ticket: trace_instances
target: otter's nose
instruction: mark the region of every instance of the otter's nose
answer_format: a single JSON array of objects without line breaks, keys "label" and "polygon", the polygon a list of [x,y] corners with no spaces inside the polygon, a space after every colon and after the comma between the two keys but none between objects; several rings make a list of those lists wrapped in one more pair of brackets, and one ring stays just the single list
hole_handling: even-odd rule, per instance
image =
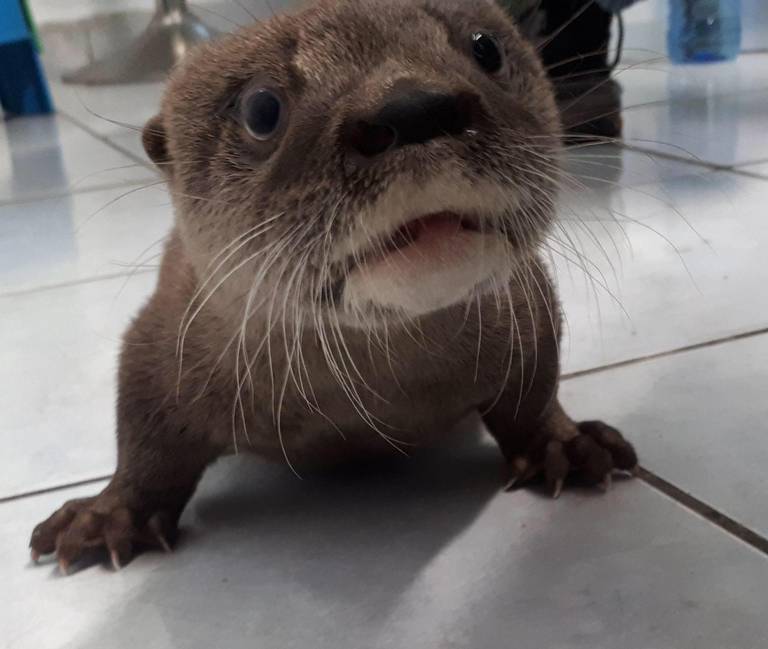
[{"label": "otter's nose", "polygon": [[366,157],[373,157],[395,148],[416,144],[423,144],[439,137],[454,137],[462,134],[475,125],[482,110],[480,98],[472,93],[444,94],[411,88],[389,96],[380,110],[366,119],[351,119],[343,128],[343,138],[347,147]]}]

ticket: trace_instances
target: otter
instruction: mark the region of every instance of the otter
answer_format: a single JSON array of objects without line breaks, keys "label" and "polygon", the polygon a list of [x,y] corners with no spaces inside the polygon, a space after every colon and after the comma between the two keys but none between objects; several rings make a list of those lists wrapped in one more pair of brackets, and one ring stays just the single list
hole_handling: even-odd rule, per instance
[{"label": "otter", "polygon": [[441,443],[456,422],[477,411],[509,464],[509,489],[541,478],[556,498],[570,478],[592,485],[607,484],[612,473],[637,468],[636,452],[617,430],[599,421],[575,423],[558,403],[560,315],[556,292],[541,251],[555,216],[563,133],[552,90],[537,54],[507,16],[490,1],[432,0],[321,0],[294,14],[277,16],[200,47],[171,75],[159,114],[143,129],[144,148],[165,176],[175,206],[175,223],[163,257],[156,290],[125,335],[119,366],[116,470],[107,487],[97,496],[69,502],[33,530],[31,557],[54,553],[63,572],[89,548],[105,547],[116,568],[127,563],[138,546],[173,547],[180,516],[206,467],[222,455],[243,452],[286,463],[294,470]]}]

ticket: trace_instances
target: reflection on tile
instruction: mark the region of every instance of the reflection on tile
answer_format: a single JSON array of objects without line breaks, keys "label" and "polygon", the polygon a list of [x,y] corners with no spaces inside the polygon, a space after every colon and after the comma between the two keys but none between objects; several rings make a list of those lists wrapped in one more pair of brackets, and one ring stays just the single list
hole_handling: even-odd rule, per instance
[{"label": "reflection on tile", "polygon": [[766,360],[768,356],[768,336],[764,335],[566,381],[561,395],[577,416],[584,418],[605,417],[637,442],[646,468],[761,534],[768,537],[768,471],[768,446],[766,442]]},{"label": "reflection on tile", "polygon": [[759,175],[768,178],[768,162],[764,162],[756,164],[744,166],[739,168],[739,171],[743,171]]},{"label": "reflection on tile", "polygon": [[625,108],[652,102],[675,102],[707,99],[719,95],[730,95],[768,90],[768,53],[742,55],[737,61],[705,65],[676,65],[667,60],[665,52],[636,51],[626,53],[625,62],[614,74],[624,89],[623,98]]},{"label": "reflection on tile", "polygon": [[762,91],[743,94],[730,94],[699,98],[681,99],[669,103],[624,110],[625,138],[629,144],[697,161],[725,166],[743,164],[764,159],[768,150],[768,92]]},{"label": "reflection on tile", "polygon": [[568,189],[576,190],[585,185],[594,193],[601,195],[619,192],[623,188],[665,181],[681,176],[692,175],[706,176],[710,169],[701,166],[664,158],[649,152],[632,150],[611,144],[583,144],[567,149],[565,161],[565,170],[570,179],[565,181]]},{"label": "reflection on tile", "polygon": [[768,591],[768,566],[763,557],[640,483],[624,483],[604,497],[572,492],[556,502],[530,493],[499,494],[497,450],[480,448],[471,452],[400,461],[393,465],[298,481],[286,472],[241,461],[221,465],[207,478],[185,516],[186,538],[175,554],[143,556],[117,575],[97,566],[65,579],[57,578],[53,565],[29,566],[26,544],[31,527],[67,498],[93,493],[94,486],[0,505],[0,576],[5,586],[0,597],[7,638],[16,649],[79,648],[114,647],[263,648],[312,647],[316,649],[434,647],[485,649],[513,646],[592,649],[596,647],[706,649],[761,646],[768,630],[763,610]]},{"label": "reflection on tile", "polygon": [[[619,193],[570,196],[561,210],[561,219],[569,240],[560,228],[553,235],[566,244],[554,244],[558,252],[553,254],[563,299],[569,337],[563,348],[566,371],[576,371],[673,349],[767,326],[766,302],[757,298],[764,295],[768,272],[764,254],[768,246],[768,221],[765,217],[766,182],[732,173],[714,173],[675,178],[666,182],[626,189]],[[573,249],[578,249],[588,261],[580,261]],[[585,266],[591,278],[579,267]]]},{"label": "reflection on tile", "polygon": [[157,255],[162,251],[162,243],[170,228],[172,213],[169,197],[161,186],[144,188],[139,185],[73,195],[29,203],[0,206],[0,295],[46,286],[119,273],[129,273],[136,269],[136,265],[157,264]]},{"label": "reflection on tile", "polygon": [[114,414],[116,358],[122,333],[152,289],[155,280],[153,272],[132,277],[101,281],[13,297],[0,298],[0,359],[0,410],[2,414],[2,445],[3,469],[0,473],[0,497],[54,486],[107,474],[112,471],[114,462]]},{"label": "reflection on tile", "polygon": [[135,161],[115,150],[70,122],[59,117],[27,117],[13,119],[4,123],[0,122],[0,203],[27,200],[95,187],[138,182],[154,176],[148,169],[136,165]]}]

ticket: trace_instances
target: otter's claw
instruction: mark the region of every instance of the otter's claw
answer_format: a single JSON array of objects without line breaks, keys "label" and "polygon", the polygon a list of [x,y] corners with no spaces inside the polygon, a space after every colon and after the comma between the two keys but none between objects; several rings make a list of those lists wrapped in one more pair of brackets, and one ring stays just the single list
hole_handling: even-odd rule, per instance
[{"label": "otter's claw", "polygon": [[510,478],[508,482],[504,485],[503,491],[507,492],[511,492],[515,490],[518,484],[519,480],[517,476],[513,476],[515,477]]},{"label": "otter's claw", "polygon": [[531,441],[528,451],[513,457],[510,461],[511,478],[505,488],[506,492],[522,486],[535,477],[544,477],[547,490],[555,500],[559,498],[565,485],[571,478],[582,484],[596,486],[605,494],[611,489],[613,482],[612,473],[619,470],[638,475],[637,457],[633,448],[617,430],[600,422],[586,422],[578,425],[579,434],[565,442],[544,434]]},{"label": "otter's claw", "polygon": [[598,485],[599,489],[604,493],[606,493],[611,490],[612,484],[612,476],[608,473]]},{"label": "otter's claw", "polygon": [[170,545],[166,539],[159,533],[155,535],[157,542],[163,550],[167,553],[172,553],[172,549]]},{"label": "otter's claw", "polygon": [[102,547],[105,551],[115,571],[119,571],[130,562],[136,551],[148,547],[158,547],[169,553],[177,531],[176,519],[164,511],[156,511],[147,516],[147,512],[113,504],[111,500],[100,501],[98,497],[67,502],[62,508],[36,527],[31,540],[31,554],[33,561],[45,554],[55,554],[62,575],[68,575],[75,564],[89,551]]}]

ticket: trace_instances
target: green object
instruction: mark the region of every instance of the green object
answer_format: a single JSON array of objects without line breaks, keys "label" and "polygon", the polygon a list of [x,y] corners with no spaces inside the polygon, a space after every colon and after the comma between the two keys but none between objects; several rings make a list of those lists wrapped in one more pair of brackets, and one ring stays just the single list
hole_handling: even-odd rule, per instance
[{"label": "green object", "polygon": [[22,11],[36,49],[38,52],[42,52],[42,44],[28,5],[28,0],[20,0]]}]

